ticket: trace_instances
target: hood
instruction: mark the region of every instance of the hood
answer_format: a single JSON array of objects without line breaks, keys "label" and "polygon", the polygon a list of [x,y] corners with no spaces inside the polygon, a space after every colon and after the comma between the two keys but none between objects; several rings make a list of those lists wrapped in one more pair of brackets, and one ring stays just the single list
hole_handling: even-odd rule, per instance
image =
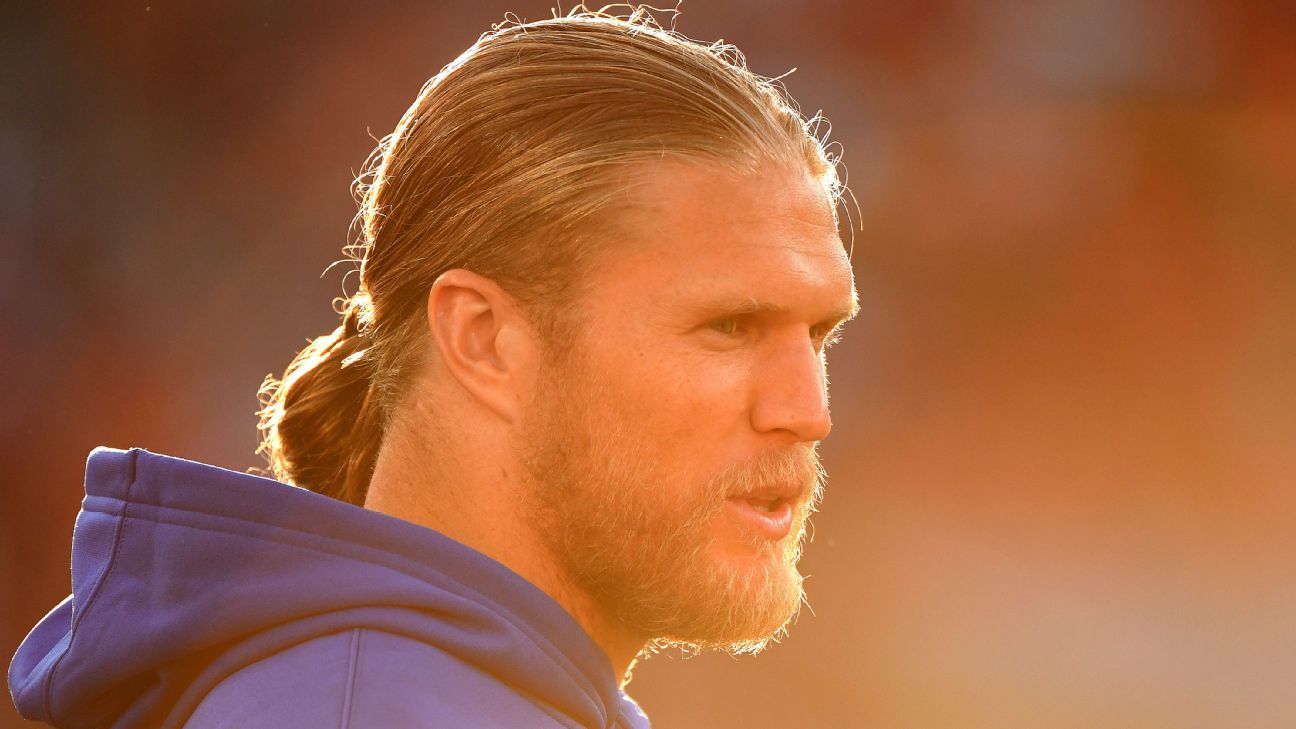
[{"label": "hood", "polygon": [[88,456],[83,506],[76,520],[72,551],[72,594],[38,623],[18,649],[7,676],[15,704],[24,716],[60,727],[126,727],[157,723],[183,701],[192,678],[213,661],[248,655],[248,661],[282,648],[285,634],[292,643],[354,627],[376,626],[432,644],[477,666],[524,693],[536,695],[586,725],[604,725],[626,707],[609,660],[572,617],[549,596],[501,564],[434,531],[273,480],[140,450],[97,449]]}]

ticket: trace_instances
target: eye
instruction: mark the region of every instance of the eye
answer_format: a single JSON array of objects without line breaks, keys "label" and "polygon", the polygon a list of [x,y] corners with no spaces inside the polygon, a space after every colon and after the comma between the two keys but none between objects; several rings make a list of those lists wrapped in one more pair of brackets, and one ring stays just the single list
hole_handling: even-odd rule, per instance
[{"label": "eye", "polygon": [[706,325],[712,330],[725,335],[731,335],[735,333],[737,329],[737,320],[731,317],[711,321]]}]

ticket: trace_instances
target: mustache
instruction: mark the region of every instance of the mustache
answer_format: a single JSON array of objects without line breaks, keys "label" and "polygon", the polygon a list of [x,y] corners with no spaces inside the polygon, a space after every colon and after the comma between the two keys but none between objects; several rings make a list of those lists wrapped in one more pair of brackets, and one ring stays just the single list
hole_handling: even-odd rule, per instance
[{"label": "mustache", "polygon": [[[814,446],[796,446],[790,449],[770,451],[734,464],[709,480],[706,489],[694,498],[688,517],[672,524],[670,530],[674,535],[690,534],[710,523],[726,508],[726,500],[734,498],[742,498],[760,491],[787,488],[793,491],[794,518],[798,526],[793,530],[802,535],[811,514],[815,513],[822,498],[826,476]],[[789,548],[798,551],[802,536],[798,537]]]},{"label": "mustache", "polygon": [[735,464],[712,479],[710,493],[719,498],[742,498],[761,492],[786,492],[787,497],[799,503],[817,499],[826,475],[814,446],[797,446],[789,450],[768,451],[745,461]]}]

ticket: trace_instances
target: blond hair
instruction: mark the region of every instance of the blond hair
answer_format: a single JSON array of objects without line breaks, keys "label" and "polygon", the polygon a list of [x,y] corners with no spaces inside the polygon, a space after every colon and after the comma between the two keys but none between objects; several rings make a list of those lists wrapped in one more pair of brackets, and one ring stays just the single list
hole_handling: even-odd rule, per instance
[{"label": "blond hair", "polygon": [[579,264],[594,245],[592,218],[605,210],[618,188],[617,175],[635,163],[670,155],[750,171],[765,161],[802,166],[823,183],[835,206],[842,199],[835,158],[816,134],[818,118],[807,122],[776,81],[751,73],[738,49],[722,43],[702,44],[662,27],[642,5],[620,15],[578,6],[567,15],[530,23],[499,24],[426,83],[391,134],[380,142],[356,185],[358,240],[346,250],[359,269],[358,292],[336,302],[342,321],[333,332],[315,339],[291,361],[282,379],[267,377],[260,391],[260,448],[275,478],[353,503],[362,505],[388,420],[425,354],[426,296],[434,280],[447,269],[464,268],[493,279],[525,305],[534,324],[551,338],[561,322],[561,309],[579,288]]}]

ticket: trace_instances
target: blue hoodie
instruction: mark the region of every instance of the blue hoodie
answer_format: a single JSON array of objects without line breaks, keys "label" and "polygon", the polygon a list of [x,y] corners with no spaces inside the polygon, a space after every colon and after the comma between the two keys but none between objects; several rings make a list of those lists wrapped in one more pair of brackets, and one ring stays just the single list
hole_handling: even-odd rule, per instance
[{"label": "blue hoodie", "polygon": [[593,727],[647,729],[647,719],[620,689],[608,658],[574,619],[549,596],[501,564],[432,530],[261,477],[143,451],[98,448],[88,456],[85,499],[77,518],[72,547],[72,594],[36,625],[15,654],[7,679],[16,705],[23,716],[66,728],[255,727]]}]

